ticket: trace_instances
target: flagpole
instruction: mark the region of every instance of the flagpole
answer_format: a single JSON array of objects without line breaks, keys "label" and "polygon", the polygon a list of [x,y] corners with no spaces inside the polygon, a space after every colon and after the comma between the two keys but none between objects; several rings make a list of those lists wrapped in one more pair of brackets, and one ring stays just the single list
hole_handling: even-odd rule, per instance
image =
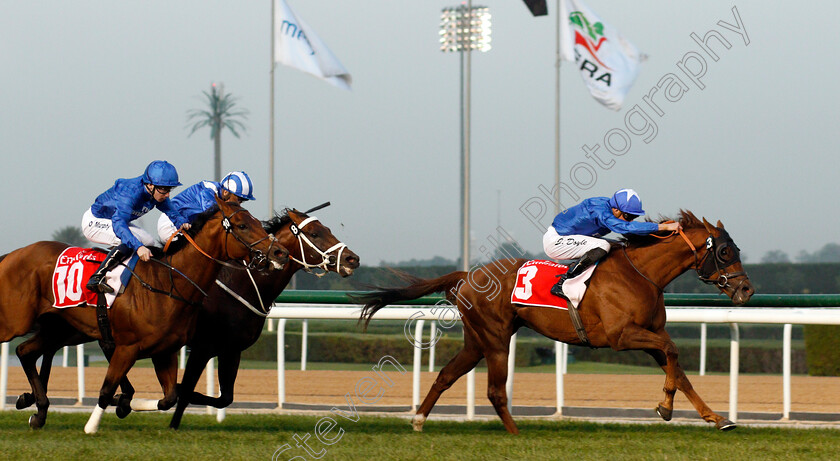
[{"label": "flagpole", "polygon": [[269,150],[268,207],[268,219],[272,218],[274,214],[274,124],[274,108],[275,104],[274,83],[275,55],[275,0],[271,0],[271,41],[270,50],[271,54],[270,77],[270,111]]},{"label": "flagpole", "polygon": [[560,131],[561,125],[560,121],[561,109],[560,101],[561,77],[560,70],[561,66],[560,31],[561,20],[560,7],[560,0],[557,0],[556,17],[556,61],[555,66],[556,70],[555,81],[555,173],[555,184],[556,190],[554,199],[555,201],[555,215],[560,213],[560,162],[561,158],[560,135]]}]

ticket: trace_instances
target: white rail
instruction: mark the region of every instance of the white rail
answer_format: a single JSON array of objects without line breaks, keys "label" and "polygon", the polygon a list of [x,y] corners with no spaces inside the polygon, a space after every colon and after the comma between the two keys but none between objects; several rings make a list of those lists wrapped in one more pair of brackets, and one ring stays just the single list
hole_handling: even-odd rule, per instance
[{"label": "white rail", "polygon": [[[737,415],[739,365],[739,323],[784,325],[783,344],[783,419],[789,419],[791,408],[791,325],[817,324],[840,325],[840,308],[805,307],[797,308],[720,308],[698,307],[675,307],[666,309],[669,323],[729,324],[731,336],[730,347],[730,388],[729,419],[736,421]],[[287,319],[341,319],[358,320],[361,311],[359,307],[343,305],[318,305],[308,304],[302,307],[295,305],[277,305],[271,310],[270,319],[277,319],[277,339],[278,405],[282,406],[285,401],[285,328]],[[424,322],[428,319],[432,325],[436,317],[434,306],[417,306],[413,307],[389,307],[381,309],[376,313],[374,320],[407,320],[412,319],[416,322],[414,332],[415,347],[420,344]],[[557,359],[556,395],[558,414],[562,411],[564,403],[564,375],[567,369],[567,345],[558,343],[555,348]],[[0,344],[0,410],[5,409],[8,369],[8,342]],[[412,397],[412,405],[415,409],[420,403],[420,348],[416,347],[414,355]],[[84,396],[84,345],[77,346],[78,398],[80,402]],[[467,416],[472,419],[475,410],[474,371],[467,374]],[[508,378],[508,399],[512,406],[513,359],[511,354]],[[510,352],[515,352],[515,344],[512,339]],[[224,416],[223,410],[217,416],[220,421]],[[705,364],[701,364],[701,375],[705,370]]]}]

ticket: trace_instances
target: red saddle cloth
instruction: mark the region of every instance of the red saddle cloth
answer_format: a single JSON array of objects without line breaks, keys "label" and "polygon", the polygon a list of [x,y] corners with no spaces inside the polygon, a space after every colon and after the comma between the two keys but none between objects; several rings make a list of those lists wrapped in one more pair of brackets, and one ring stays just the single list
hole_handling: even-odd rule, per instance
[{"label": "red saddle cloth", "polygon": [[60,308],[77,306],[87,304],[96,306],[98,293],[86,289],[86,284],[90,277],[96,270],[104,259],[105,255],[101,252],[96,250],[74,247],[69,247],[62,252],[57,259],[52,280],[52,287],[54,299],[53,307]]},{"label": "red saddle cloth", "polygon": [[522,265],[518,270],[516,284],[511,294],[511,303],[532,306],[550,307],[564,309],[568,309],[566,300],[550,293],[550,289],[558,280],[557,276],[566,273],[570,267],[552,261],[544,260],[531,260]]}]

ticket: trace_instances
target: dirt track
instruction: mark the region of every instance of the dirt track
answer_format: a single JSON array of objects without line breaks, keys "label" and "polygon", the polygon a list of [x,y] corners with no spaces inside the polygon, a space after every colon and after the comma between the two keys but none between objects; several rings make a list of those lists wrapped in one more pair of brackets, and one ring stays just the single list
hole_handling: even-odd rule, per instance
[{"label": "dirt track", "polygon": [[[664,375],[639,376],[629,375],[588,375],[572,374],[565,377],[565,405],[585,407],[652,408],[663,398]],[[346,393],[355,394],[357,383],[366,384],[365,377],[379,379],[374,372],[342,371],[286,371],[286,401],[295,403],[342,404]],[[840,378],[792,377],[792,411],[840,413]],[[738,409],[742,412],[782,412],[782,377],[741,376],[738,394]],[[516,373],[513,400],[515,405],[554,406],[556,402],[555,389],[555,375],[550,373]],[[235,402],[277,402],[277,378],[274,370],[241,370],[237,379]],[[690,376],[698,393],[714,411],[727,411],[729,397],[729,376]],[[377,405],[411,405],[411,369],[402,374],[387,368],[386,375],[395,382],[393,387],[383,387],[384,393]],[[76,368],[53,368],[49,391],[51,397],[77,397]],[[160,388],[152,368],[140,368],[131,370],[129,377],[137,389],[137,398],[161,398]],[[466,378],[462,378],[440,398],[440,404],[465,405]],[[86,368],[86,397],[96,396],[105,374],[105,368]],[[8,395],[17,395],[30,389],[20,368],[10,367]],[[476,404],[486,405],[486,374],[476,373]],[[421,379],[421,398],[425,395],[437,374],[424,372]],[[678,391],[675,403],[675,409],[692,409],[686,398]],[[203,378],[196,390],[205,391]]]}]

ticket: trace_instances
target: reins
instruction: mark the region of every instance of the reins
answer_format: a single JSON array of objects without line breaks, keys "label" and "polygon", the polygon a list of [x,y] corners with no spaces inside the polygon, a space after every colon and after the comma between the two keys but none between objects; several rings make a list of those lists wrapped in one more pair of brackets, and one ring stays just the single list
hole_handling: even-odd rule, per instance
[{"label": "reins", "polygon": [[[227,234],[231,235],[252,253],[251,263],[241,267],[213,257],[203,250],[188,233],[179,230],[171,235],[165,244],[164,249],[164,254],[177,235],[181,235],[201,254],[219,264],[237,270],[247,270],[256,289],[256,284],[249,270],[267,258],[261,251],[255,250],[254,246],[266,239],[270,239],[269,253],[276,240],[275,236],[270,234],[250,244],[246,242],[232,230],[230,220],[235,214],[246,210],[237,210],[229,217],[220,209],[222,216],[222,226],[225,230],[225,253],[229,256],[227,249]],[[206,298],[209,294],[185,274],[170,264],[152,257],[150,260],[167,267],[169,271],[171,286],[169,291],[162,290],[153,286],[144,280],[133,270],[125,266],[134,278],[146,289],[154,293],[164,294],[172,298],[186,303],[193,306],[200,306],[200,302],[192,302],[173,292],[175,287],[171,272],[175,272],[191,284]],[[257,311],[249,305],[251,309]]]}]

